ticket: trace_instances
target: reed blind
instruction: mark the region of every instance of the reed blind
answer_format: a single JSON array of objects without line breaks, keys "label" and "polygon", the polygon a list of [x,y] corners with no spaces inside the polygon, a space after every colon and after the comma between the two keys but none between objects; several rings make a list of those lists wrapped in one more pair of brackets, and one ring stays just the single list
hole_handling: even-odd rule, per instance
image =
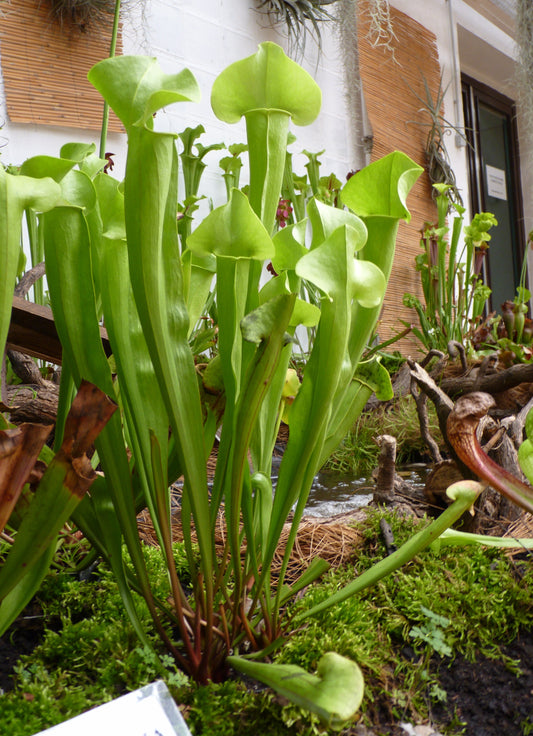
[{"label": "reed blind", "polygon": [[[424,27],[402,12],[390,7],[392,25],[395,36],[390,43],[392,49],[381,46],[373,46],[368,39],[368,21],[364,15],[364,3],[361,3],[362,11],[359,20],[359,44],[360,68],[364,97],[373,133],[372,161],[395,150],[404,152],[420,165],[425,166],[425,144],[428,133],[429,115],[420,112],[422,105],[420,98],[425,99],[424,77],[434,100],[438,91],[441,72],[435,36]],[[415,185],[407,200],[411,221],[400,225],[393,268],[379,330],[380,339],[387,339],[404,328],[400,321],[416,322],[416,312],[403,306],[403,293],[408,292],[421,296],[419,274],[415,270],[415,258],[420,252],[420,232],[426,221],[436,221],[436,208],[431,196],[431,184],[425,171]],[[393,346],[405,354],[416,355],[417,344],[412,337],[403,339]]]},{"label": "reed blind", "polygon": [[[11,122],[48,125],[98,130],[102,122],[103,101],[98,92],[91,86],[86,77],[88,71],[95,63],[108,56],[111,36],[112,15],[106,25],[93,24],[84,33],[68,23],[61,24],[52,17],[50,6],[45,0],[18,0],[3,4],[0,20],[0,62],[4,84],[8,116]],[[119,131],[124,130],[117,118],[111,113],[109,130]],[[122,46],[119,38],[116,52],[121,54]]]}]

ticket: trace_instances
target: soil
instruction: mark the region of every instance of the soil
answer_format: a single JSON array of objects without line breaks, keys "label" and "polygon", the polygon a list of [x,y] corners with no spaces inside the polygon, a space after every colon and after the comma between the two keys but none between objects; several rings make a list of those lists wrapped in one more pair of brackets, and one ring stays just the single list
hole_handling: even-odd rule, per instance
[{"label": "soil", "polygon": [[14,688],[14,683],[12,677],[14,673],[14,667],[21,656],[30,654],[37,645],[41,642],[44,631],[43,616],[40,607],[35,603],[31,603],[0,640],[0,691],[6,692]]},{"label": "soil", "polygon": [[[446,692],[446,701],[432,708],[432,720],[434,729],[467,736],[527,736],[533,726],[533,631],[522,631],[516,639],[502,650],[506,658],[497,660],[478,656],[475,662],[470,662],[459,656],[452,660],[436,662],[434,672],[442,689]],[[14,687],[13,668],[21,655],[30,653],[41,640],[43,633],[43,621],[40,609],[36,604],[31,604],[17,620],[6,635],[0,639],[0,690],[7,691]],[[404,736],[407,732],[397,723],[390,723],[388,703],[375,703],[375,720],[371,730],[357,728],[349,733],[371,736]]]},{"label": "soil", "polygon": [[469,662],[458,656],[449,667],[440,667],[439,678],[441,686],[447,693],[447,703],[442,707],[433,709],[435,721],[448,725],[455,717],[455,723],[465,722],[465,736],[524,736],[530,733],[533,726],[533,632],[523,631],[514,642],[503,648],[503,653],[510,659],[506,661],[478,657],[476,663]]}]

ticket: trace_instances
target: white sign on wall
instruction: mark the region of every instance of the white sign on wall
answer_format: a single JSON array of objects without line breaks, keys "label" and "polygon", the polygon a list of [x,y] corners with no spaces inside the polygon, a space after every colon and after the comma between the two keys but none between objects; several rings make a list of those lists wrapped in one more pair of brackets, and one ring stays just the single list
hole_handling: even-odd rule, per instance
[{"label": "white sign on wall", "polygon": [[34,736],[96,736],[165,736],[192,736],[177,706],[163,681],[157,681],[136,691],[127,694],[101,706],[95,708],[70,720],[45,730]]},{"label": "white sign on wall", "polygon": [[486,165],[487,191],[488,195],[495,198],[503,200],[507,200],[506,179],[506,174],[505,170],[488,165]]}]

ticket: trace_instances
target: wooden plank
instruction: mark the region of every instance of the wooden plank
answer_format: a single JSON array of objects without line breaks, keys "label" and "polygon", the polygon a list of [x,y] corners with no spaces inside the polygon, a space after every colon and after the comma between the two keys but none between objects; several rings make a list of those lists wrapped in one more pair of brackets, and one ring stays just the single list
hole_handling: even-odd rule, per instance
[{"label": "wooden plank", "polygon": [[[53,317],[52,310],[47,307],[32,303],[15,295],[13,302],[11,321],[6,345],[7,349],[14,350],[60,365],[62,361],[62,350]],[[112,352],[106,330],[101,326],[100,332],[105,353],[108,357]]]}]

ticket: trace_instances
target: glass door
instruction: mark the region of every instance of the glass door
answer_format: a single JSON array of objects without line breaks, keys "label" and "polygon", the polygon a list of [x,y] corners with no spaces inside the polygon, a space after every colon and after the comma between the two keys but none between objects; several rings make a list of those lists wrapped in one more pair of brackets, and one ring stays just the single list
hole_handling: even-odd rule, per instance
[{"label": "glass door", "polygon": [[491,309],[500,312],[503,301],[514,299],[519,279],[525,244],[523,228],[522,202],[520,184],[518,151],[514,103],[509,99],[467,77],[463,77],[463,105],[468,142],[472,213],[483,211],[494,213],[499,224],[490,231],[492,236],[484,265],[484,278],[492,290]]}]

